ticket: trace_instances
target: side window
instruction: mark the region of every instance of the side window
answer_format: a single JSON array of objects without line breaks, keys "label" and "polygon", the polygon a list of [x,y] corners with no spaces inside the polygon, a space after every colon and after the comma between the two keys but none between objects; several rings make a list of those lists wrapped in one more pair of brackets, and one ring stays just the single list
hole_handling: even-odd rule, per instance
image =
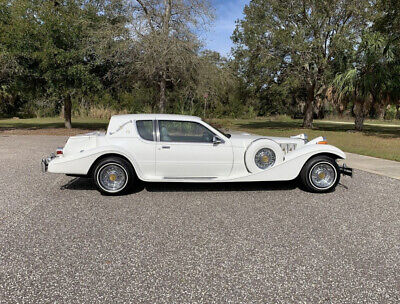
[{"label": "side window", "polygon": [[145,120],[147,121],[137,121],[136,124],[138,132],[141,138],[142,138],[149,141],[154,141],[153,132],[153,121],[149,120]]},{"label": "side window", "polygon": [[202,125],[198,123],[193,122],[179,121],[159,121],[160,137],[161,142],[191,142],[212,143],[214,135],[212,132]]}]

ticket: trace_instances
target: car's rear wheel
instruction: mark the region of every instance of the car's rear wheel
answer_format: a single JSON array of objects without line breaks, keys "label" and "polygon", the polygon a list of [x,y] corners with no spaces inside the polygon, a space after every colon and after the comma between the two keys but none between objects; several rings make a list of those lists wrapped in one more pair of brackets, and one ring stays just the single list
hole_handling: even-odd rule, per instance
[{"label": "car's rear wheel", "polygon": [[316,156],[307,161],[300,173],[299,177],[301,182],[305,189],[311,192],[318,193],[324,193],[333,191],[336,187],[340,180],[340,172],[339,167],[335,160],[330,157],[326,156]]},{"label": "car's rear wheel", "polygon": [[94,181],[97,188],[102,194],[109,195],[119,195],[127,193],[132,187],[137,179],[134,171],[131,164],[123,158],[117,157],[108,157],[101,160],[96,164],[93,176]]}]

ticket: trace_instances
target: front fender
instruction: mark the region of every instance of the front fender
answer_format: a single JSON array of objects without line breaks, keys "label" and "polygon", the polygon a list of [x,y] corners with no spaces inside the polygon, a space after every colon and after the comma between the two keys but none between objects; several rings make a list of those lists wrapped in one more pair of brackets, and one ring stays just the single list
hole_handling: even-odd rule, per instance
[{"label": "front fender", "polygon": [[330,145],[326,145],[310,144],[311,145],[306,145],[290,153],[286,154],[284,162],[276,165],[271,168],[264,171],[253,174],[250,174],[246,176],[234,178],[228,181],[236,182],[253,181],[279,181],[292,180],[296,178],[299,174],[307,161],[314,156],[322,154],[328,154],[336,156],[338,158],[345,159],[346,157],[345,153],[339,149],[335,147]]},{"label": "front fender", "polygon": [[91,167],[98,158],[104,155],[109,154],[117,154],[123,156],[129,160],[133,165],[138,176],[142,176],[142,173],[133,155],[124,149],[119,146],[103,146],[66,156],[57,157],[50,162],[48,166],[48,172],[55,173],[61,173],[75,175],[87,175]]},{"label": "front fender", "polygon": [[331,145],[308,144],[307,144],[300,148],[291,152],[287,154],[285,158],[287,162],[288,161],[297,158],[304,155],[307,155],[308,157],[307,159],[319,154],[331,154],[336,156],[341,159],[346,159],[346,156],[344,152],[336,147]]}]

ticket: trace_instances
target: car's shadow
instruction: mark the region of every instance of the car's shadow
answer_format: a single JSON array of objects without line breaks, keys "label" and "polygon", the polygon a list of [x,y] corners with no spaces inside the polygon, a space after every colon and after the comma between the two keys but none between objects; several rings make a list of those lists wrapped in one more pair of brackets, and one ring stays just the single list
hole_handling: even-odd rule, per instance
[{"label": "car's shadow", "polygon": [[[275,182],[247,182],[225,183],[156,183],[140,182],[132,191],[132,193],[136,193],[145,190],[149,192],[214,192],[237,191],[267,191],[288,190],[292,190],[298,188],[298,184],[294,179],[293,181]],[[97,190],[92,179],[82,178],[74,178],[60,188],[62,190]]]}]

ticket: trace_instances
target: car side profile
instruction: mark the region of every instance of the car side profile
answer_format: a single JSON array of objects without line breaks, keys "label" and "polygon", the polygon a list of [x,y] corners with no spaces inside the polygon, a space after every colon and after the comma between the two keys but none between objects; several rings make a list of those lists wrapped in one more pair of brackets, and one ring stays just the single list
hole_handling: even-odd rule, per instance
[{"label": "car side profile", "polygon": [[254,135],[245,133],[237,134],[226,134],[197,117],[178,115],[154,114],[132,114],[112,116],[106,133],[97,132],[70,137],[63,148],[58,148],[56,153],[42,160],[42,170],[46,172],[67,174],[67,175],[93,178],[95,185],[102,194],[115,195],[126,193],[138,181],[155,182],[191,182],[196,183],[278,181],[298,180],[306,190],[318,193],[333,191],[339,182],[341,174],[352,176],[352,169],[337,164],[337,160],[346,158],[345,152],[328,144],[322,136],[308,141],[307,136],[303,134],[286,138]]}]

